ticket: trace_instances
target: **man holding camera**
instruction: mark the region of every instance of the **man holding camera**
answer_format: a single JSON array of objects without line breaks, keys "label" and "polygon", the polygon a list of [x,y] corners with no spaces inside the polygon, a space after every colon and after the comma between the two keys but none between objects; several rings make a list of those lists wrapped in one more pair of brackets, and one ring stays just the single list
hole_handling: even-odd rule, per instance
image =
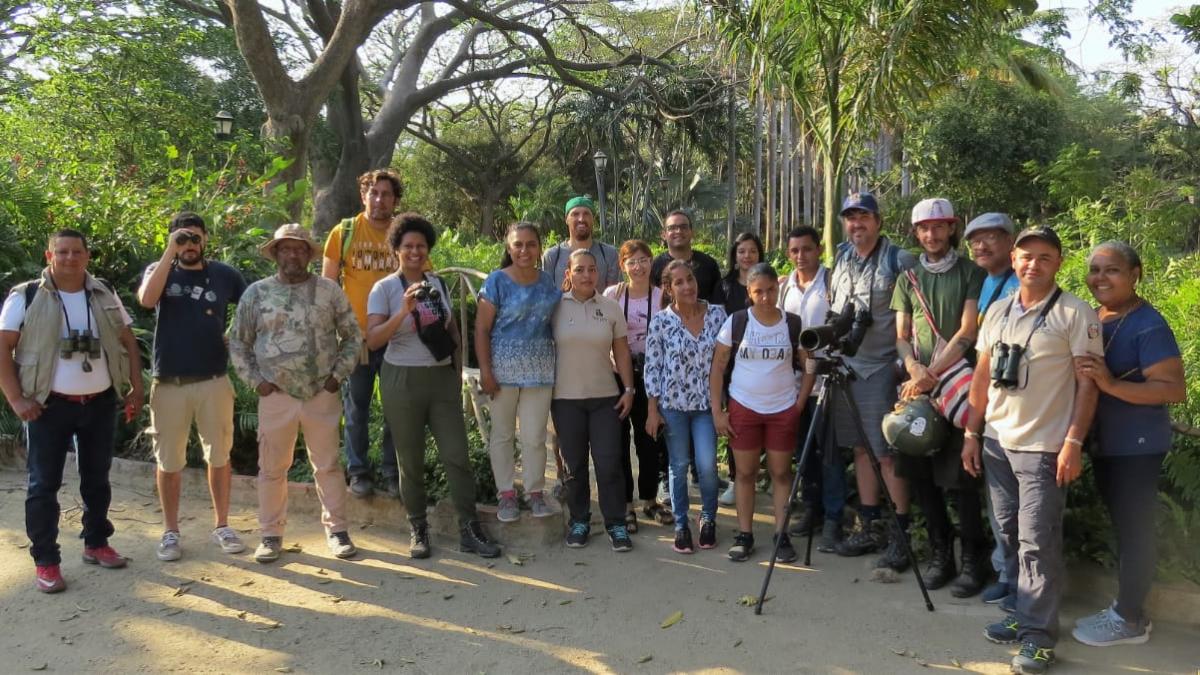
[{"label": "man holding camera", "polygon": [[[853,324],[847,335],[861,343],[843,350],[846,364],[854,373],[849,392],[859,409],[866,438],[862,438],[847,407],[835,401],[833,407],[836,446],[853,448],[860,505],[860,528],[836,546],[836,554],[844,556],[858,556],[882,548],[886,540],[881,523],[880,486],[867,451],[874,452],[893,502],[900,529],[907,530],[909,520],[909,498],[907,483],[896,474],[894,456],[882,435],[882,420],[897,400],[895,362],[897,358],[895,316],[890,304],[897,279],[917,262],[914,256],[881,236],[881,220],[877,200],[870,193],[854,193],[845,199],[840,213],[846,241],[838,247],[832,281],[832,307],[841,315],[853,314]],[[875,566],[903,571],[909,563],[900,532],[893,532],[886,550]]]},{"label": "man holding camera", "polygon": [[50,237],[46,254],[47,265],[40,279],[15,286],[0,311],[0,387],[14,413],[25,423],[28,457],[28,485],[25,503],[26,527],[36,568],[36,589],[47,594],[67,588],[60,571],[61,557],[57,541],[60,509],[57,497],[68,452],[74,446],[80,481],[83,562],[107,568],[123,568],[128,562],[108,544],[115,529],[107,516],[111,500],[109,477],[116,425],[114,410],[119,395],[124,395],[126,423],[136,415],[143,402],[140,349],[129,327],[132,322],[115,292],[86,271],[91,256],[84,234],[72,229],[61,229]]},{"label": "man holding camera", "polygon": [[182,556],[178,513],[183,470],[191,427],[195,421],[208,470],[208,482],[214,510],[214,528],[209,536],[226,553],[237,554],[246,548],[228,521],[232,467],[228,464],[233,440],[234,389],[227,375],[228,355],[224,336],[228,308],[236,305],[247,285],[239,272],[228,265],[205,259],[206,223],[197,213],[181,212],[170,221],[166,246],[160,259],[147,267],[137,298],[142,306],[157,311],[153,355],[153,381],[150,394],[151,425],[146,431],[153,441],[156,460],[156,480],[165,528],[155,554],[160,561],[176,561]]},{"label": "man holding camera", "polygon": [[288,472],[293,462],[297,431],[302,429],[312,468],[329,547],[337,558],[349,558],[357,552],[348,535],[344,506],[346,486],[338,459],[338,433],[342,409],[339,386],[355,367],[363,337],[347,296],[335,282],[309,273],[309,263],[321,251],[308,230],[297,224],[279,226],[272,239],[260,248],[263,254],[276,262],[277,274],[249,285],[241,298],[230,331],[229,350],[238,375],[258,392],[259,498],[259,521],[263,538],[253,557],[262,564],[277,560],[282,550],[282,536],[287,520]]},{"label": "man holding camera", "polygon": [[1022,643],[1011,665],[1014,673],[1044,673],[1053,662],[1058,633],[1058,610],[1065,579],[1062,526],[1066,487],[1082,473],[1082,444],[1090,427],[1098,396],[1094,382],[1075,372],[1074,359],[1091,355],[1103,357],[1100,322],[1095,311],[1084,301],[1058,287],[1054,278],[1062,263],[1062,244],[1053,229],[1033,226],[1017,236],[1011,259],[1020,285],[1018,293],[989,311],[976,344],[979,360],[971,386],[971,407],[962,454],[963,468],[973,476],[985,474],[994,513],[1006,545],[1017,554],[1008,561],[1007,578],[1017,580],[1015,613],[985,628],[985,638],[998,644]]}]

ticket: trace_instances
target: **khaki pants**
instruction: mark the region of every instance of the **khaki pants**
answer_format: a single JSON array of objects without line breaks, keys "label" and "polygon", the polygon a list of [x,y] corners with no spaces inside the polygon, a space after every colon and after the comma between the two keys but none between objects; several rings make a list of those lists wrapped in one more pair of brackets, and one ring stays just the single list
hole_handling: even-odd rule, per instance
[{"label": "khaki pants", "polygon": [[339,394],[321,390],[313,398],[302,401],[280,391],[259,399],[258,416],[259,473],[257,479],[259,502],[259,520],[262,536],[282,536],[287,519],[288,472],[293,462],[298,429],[303,432],[318,496],[322,506],[322,521],[327,533],[347,530],[344,508],[346,490],[344,476],[339,463],[339,428],[342,406]]},{"label": "khaki pants", "polygon": [[491,429],[489,443],[489,453],[498,493],[514,490],[515,466],[514,440],[517,436],[518,426],[523,468],[523,481],[526,494],[543,491],[545,483],[547,421],[549,417],[553,386],[524,387],[502,386],[492,400],[490,406]]},{"label": "khaki pants", "polygon": [[152,384],[149,400],[151,424],[146,432],[152,439],[158,468],[165,473],[176,473],[186,466],[186,450],[193,420],[198,432],[206,464],[214,468],[224,467],[229,461],[234,429],[234,389],[227,375],[182,385],[158,380]]}]

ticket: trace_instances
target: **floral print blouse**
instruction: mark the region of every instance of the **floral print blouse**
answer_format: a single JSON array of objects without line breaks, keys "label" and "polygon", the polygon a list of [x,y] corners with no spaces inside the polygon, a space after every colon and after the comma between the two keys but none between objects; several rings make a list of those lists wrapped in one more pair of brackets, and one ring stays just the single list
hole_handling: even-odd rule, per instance
[{"label": "floral print blouse", "polygon": [[720,305],[708,304],[699,336],[693,336],[671,306],[653,315],[647,336],[644,380],[647,396],[657,398],[660,408],[681,411],[698,411],[710,409],[709,378],[716,337],[726,318],[725,310]]}]

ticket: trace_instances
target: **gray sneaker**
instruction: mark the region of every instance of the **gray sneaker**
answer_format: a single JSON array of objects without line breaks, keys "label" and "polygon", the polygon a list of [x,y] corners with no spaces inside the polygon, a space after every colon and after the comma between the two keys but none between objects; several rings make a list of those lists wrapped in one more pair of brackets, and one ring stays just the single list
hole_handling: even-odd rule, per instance
[{"label": "gray sneaker", "polygon": [[212,540],[220,546],[223,552],[230,554],[237,554],[243,552],[246,547],[234,529],[228,526],[225,526],[216,528],[212,531],[211,536]]},{"label": "gray sneaker", "polygon": [[520,515],[518,503],[515,496],[502,496],[499,500],[497,512],[497,517],[500,522],[514,522],[519,520]]},{"label": "gray sneaker", "polygon": [[842,540],[843,537],[841,523],[836,521],[826,519],[823,523],[822,531],[816,547],[819,552],[826,553],[835,553],[838,545]]},{"label": "gray sneaker", "polygon": [[536,518],[542,518],[551,516],[557,513],[555,509],[547,503],[542,493],[536,492],[530,494],[529,500],[529,504],[532,516]]},{"label": "gray sneaker", "polygon": [[280,556],[282,549],[282,537],[278,536],[264,536],[261,541],[254,554],[254,559],[260,563],[267,563],[276,561]]},{"label": "gray sneaker", "polygon": [[178,532],[169,530],[163,533],[162,537],[156,551],[156,557],[161,561],[175,561],[180,559],[182,555],[180,543],[180,536]]},{"label": "gray sneaker", "polygon": [[327,544],[332,553],[339,559],[344,559],[352,557],[357,554],[357,549],[352,543],[347,531],[330,532],[327,537]]},{"label": "gray sneaker", "polygon": [[718,504],[725,506],[733,506],[735,503],[735,497],[734,482],[730,481],[727,488],[718,496]]},{"label": "gray sneaker", "polygon": [[1153,623],[1146,619],[1136,622],[1127,621],[1118,615],[1114,609],[1110,607],[1096,614],[1081,620],[1072,632],[1073,637],[1082,644],[1097,647],[1102,647],[1125,644],[1140,644],[1148,642]]}]

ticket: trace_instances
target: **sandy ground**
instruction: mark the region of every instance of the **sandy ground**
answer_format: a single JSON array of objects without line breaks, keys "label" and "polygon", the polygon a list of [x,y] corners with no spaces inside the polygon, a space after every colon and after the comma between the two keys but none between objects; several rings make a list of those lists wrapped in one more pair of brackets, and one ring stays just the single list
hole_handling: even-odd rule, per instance
[{"label": "sandy ground", "polygon": [[[526,558],[518,565],[506,556],[489,562],[457,551],[453,541],[435,539],[434,558],[416,562],[407,558],[407,532],[399,527],[356,524],[351,532],[362,553],[343,562],[330,557],[314,516],[294,517],[285,543],[300,547],[273,565],[258,565],[246,555],[228,556],[207,541],[209,509],[200,499],[184,502],[184,560],[162,564],[153,557],[161,522],[153,492],[116,488],[112,515],[118,529],[112,545],[134,559],[126,570],[105,570],[80,563],[76,484],[64,487],[63,570],[71,588],[51,597],[36,593],[23,525],[24,474],[9,470],[0,473],[0,672],[109,672],[338,673],[392,671],[427,673],[583,672],[812,672],[919,673],[934,669],[1005,673],[1014,649],[986,643],[979,631],[1000,612],[976,600],[954,600],[945,590],[932,593],[937,611],[926,612],[911,574],[893,585],[869,582],[869,559],[847,560],[814,552],[813,567],[787,566],[777,570],[762,617],[738,603],[741,596],[757,593],[763,574],[768,520],[760,513],[760,548],[753,563],[735,564],[724,557],[733,524],[732,511],[722,509],[719,548],[686,557],[672,553],[666,528],[644,524],[631,554],[614,554],[600,534],[582,551],[553,546],[505,551]],[[1148,646],[1095,649],[1075,644],[1065,629],[1092,607],[1067,604],[1057,673],[1199,672],[1200,628],[1158,623]],[[251,542],[252,515],[244,512],[232,521]],[[683,619],[665,628],[663,622],[678,611]]]}]

